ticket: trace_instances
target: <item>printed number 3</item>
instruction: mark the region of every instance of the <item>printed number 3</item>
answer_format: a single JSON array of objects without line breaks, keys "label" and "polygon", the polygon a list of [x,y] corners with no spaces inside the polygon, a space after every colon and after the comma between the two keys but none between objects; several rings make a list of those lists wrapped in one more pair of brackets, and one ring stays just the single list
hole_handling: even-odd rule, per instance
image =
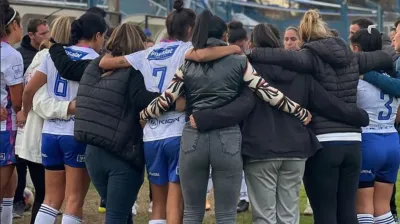
[{"label": "printed number 3", "polygon": [[167,67],[161,67],[159,68],[155,68],[154,67],[152,76],[156,77],[160,76],[159,80],[158,87],[160,93],[162,92],[162,88],[164,83],[165,75],[166,77]]},{"label": "printed number 3", "polygon": [[57,75],[54,88],[54,92],[56,96],[66,97],[67,93],[67,88],[68,82],[67,80],[62,78],[58,73]]},{"label": "printed number 3", "polygon": [[392,109],[391,104],[393,101],[393,96],[386,94],[383,93],[385,92],[381,92],[380,97],[380,99],[385,100],[385,96],[388,96],[389,98],[389,100],[384,104],[387,109],[387,114],[386,116],[382,115],[384,114],[384,111],[380,111],[378,115],[378,120],[389,120],[391,116],[392,112]]}]

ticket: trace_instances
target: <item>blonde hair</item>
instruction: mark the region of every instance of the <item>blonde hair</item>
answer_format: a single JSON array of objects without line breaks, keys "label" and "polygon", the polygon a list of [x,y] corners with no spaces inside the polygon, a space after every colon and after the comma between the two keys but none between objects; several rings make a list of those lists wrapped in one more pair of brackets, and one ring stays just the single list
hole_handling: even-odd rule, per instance
[{"label": "blonde hair", "polygon": [[299,26],[299,36],[300,38],[303,42],[307,42],[311,40],[324,39],[324,38],[333,37],[333,36],[329,29],[327,25],[322,19],[318,11],[316,10],[310,10],[305,13]]},{"label": "blonde hair", "polygon": [[[124,23],[115,28],[110,37],[105,47],[107,51],[111,52],[112,55],[115,56],[127,55],[135,52],[140,51],[145,49],[144,42],[142,35],[140,35],[140,31],[136,30],[139,28],[135,24],[131,23]],[[101,76],[103,77],[111,74],[113,72],[108,72],[104,74]]]},{"label": "blonde hair", "polygon": [[[65,16],[61,16],[53,20],[53,21],[50,26],[51,28],[51,37],[58,43],[64,44],[68,44],[70,41],[71,27],[72,19],[69,17]],[[52,44],[49,40],[44,40],[41,44],[39,48],[41,49],[46,48],[50,48]]]}]

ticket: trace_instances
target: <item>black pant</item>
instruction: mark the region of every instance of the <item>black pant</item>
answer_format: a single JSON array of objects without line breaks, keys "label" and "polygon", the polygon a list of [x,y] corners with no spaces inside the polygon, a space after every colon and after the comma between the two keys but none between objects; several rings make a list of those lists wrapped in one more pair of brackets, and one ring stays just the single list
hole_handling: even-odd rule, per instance
[{"label": "black pant", "polygon": [[390,205],[391,211],[393,215],[397,215],[396,197],[396,184],[395,182],[393,189],[392,197],[391,197],[390,201]]},{"label": "black pant", "polygon": [[341,144],[333,142],[323,143],[324,148],[320,150],[313,156],[308,159],[306,165],[304,179],[305,188],[314,214],[314,224],[358,224],[357,213],[355,208],[356,200],[356,194],[358,189],[359,177],[361,166],[361,144],[358,142],[352,142]]},{"label": "black pant", "polygon": [[24,190],[26,186],[26,181],[27,167],[29,170],[30,174],[35,190],[34,204],[33,204],[30,224],[34,224],[36,216],[42,203],[43,203],[45,195],[45,173],[43,165],[19,158],[17,164],[18,180],[18,184],[15,195],[14,200],[16,202],[24,202]]}]

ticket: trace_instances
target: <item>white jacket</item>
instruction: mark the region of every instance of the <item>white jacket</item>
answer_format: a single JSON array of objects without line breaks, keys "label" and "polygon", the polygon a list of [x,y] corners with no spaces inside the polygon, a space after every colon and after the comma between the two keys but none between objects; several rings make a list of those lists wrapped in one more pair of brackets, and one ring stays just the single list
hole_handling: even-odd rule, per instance
[{"label": "white jacket", "polygon": [[[69,101],[58,101],[50,96],[47,91],[47,83],[35,93],[33,100],[33,109],[29,113],[24,127],[17,130],[17,135],[15,145],[15,152],[19,157],[32,162],[38,163],[42,163],[41,152],[41,139],[43,123],[44,119],[60,118],[61,119],[68,119],[67,110],[68,112]],[[31,64],[28,68],[24,76],[27,84],[30,79],[48,52],[48,50],[42,50],[36,54]]]}]

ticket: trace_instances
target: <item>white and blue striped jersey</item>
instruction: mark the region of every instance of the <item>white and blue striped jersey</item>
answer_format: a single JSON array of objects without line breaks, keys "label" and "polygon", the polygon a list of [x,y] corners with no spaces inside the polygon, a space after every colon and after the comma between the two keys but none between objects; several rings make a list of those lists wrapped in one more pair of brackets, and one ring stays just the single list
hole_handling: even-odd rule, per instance
[{"label": "white and blue striped jersey", "polygon": [[[49,54],[46,54],[44,61],[40,65],[37,70],[47,75],[48,92],[50,96],[58,100],[63,101],[71,101],[76,98],[79,85],[79,82],[66,80],[60,76]],[[72,116],[67,120],[59,119],[55,119],[45,120],[44,123],[42,133],[57,135],[74,135],[74,116]],[[69,57],[73,60],[94,59],[100,56],[93,49],[86,47],[71,46],[71,47],[64,48]]]},{"label": "white and blue striped jersey", "polygon": [[367,112],[369,116],[370,122],[368,126],[362,128],[363,133],[392,133],[397,132],[394,125],[400,101],[398,98],[385,93],[373,85],[365,81],[360,80],[358,85],[357,92],[357,104],[359,108],[363,109]]},{"label": "white and blue striped jersey", "polygon": [[7,119],[1,122],[1,131],[7,131],[16,130],[16,114],[12,107],[11,102],[11,98],[9,90],[9,86],[11,86],[23,83],[23,62],[21,54],[10,45],[7,43],[2,41],[1,44],[1,78],[0,83],[1,87],[1,107],[6,108],[8,113]]},{"label": "white and blue striped jersey", "polygon": [[[147,90],[154,92],[164,92],[173,78],[176,71],[184,62],[186,52],[192,48],[192,42],[187,42],[177,41],[175,42],[162,42],[148,49],[125,56],[126,60],[137,70],[142,72]],[[146,125],[144,129],[144,134],[143,141],[153,141],[173,137],[181,136],[185,121],[185,117],[184,113],[171,111],[155,119],[150,120]]]}]

